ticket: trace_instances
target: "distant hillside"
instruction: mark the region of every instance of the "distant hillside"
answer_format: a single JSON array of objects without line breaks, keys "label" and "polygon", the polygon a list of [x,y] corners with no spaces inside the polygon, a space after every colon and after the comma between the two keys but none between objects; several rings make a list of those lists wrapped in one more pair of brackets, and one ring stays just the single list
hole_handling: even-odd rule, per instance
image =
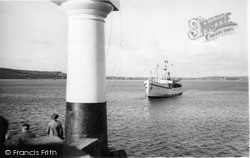
[{"label": "distant hillside", "polygon": [[[67,75],[68,74],[57,71],[35,71],[21,70],[5,68],[0,68],[0,79],[66,79]],[[186,77],[184,78],[180,77],[182,81],[183,80],[227,80],[244,81],[248,81],[248,76],[212,76],[208,77],[200,77],[194,78]],[[107,76],[106,79],[113,80],[145,80],[149,78],[147,77],[129,77],[111,76]]]},{"label": "distant hillside", "polygon": [[248,81],[248,76],[207,76],[209,77],[205,77],[191,78],[182,78],[182,80],[227,80],[242,81]]},{"label": "distant hillside", "polygon": [[35,71],[21,70],[5,68],[0,68],[0,79],[66,79],[66,74],[61,72],[55,71]]},{"label": "distant hillside", "polygon": [[[242,81],[248,81],[248,76],[211,76],[207,77],[177,77],[180,78],[182,80],[225,80]],[[126,77],[112,76],[108,76],[105,78],[112,80],[146,80],[149,78],[147,77]],[[173,78],[175,78],[174,76]]]},{"label": "distant hillside", "polygon": [[149,78],[147,77],[128,77],[114,76],[107,76],[106,79],[111,80],[146,80]]}]

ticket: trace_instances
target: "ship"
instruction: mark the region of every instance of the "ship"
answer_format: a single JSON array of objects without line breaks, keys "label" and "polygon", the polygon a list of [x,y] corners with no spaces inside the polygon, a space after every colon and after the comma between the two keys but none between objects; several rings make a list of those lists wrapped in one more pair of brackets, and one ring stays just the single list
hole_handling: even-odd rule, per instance
[{"label": "ship", "polygon": [[168,98],[180,95],[183,93],[182,84],[180,83],[181,79],[177,78],[172,78],[170,77],[170,73],[168,70],[168,60],[166,59],[164,59],[163,75],[160,78],[158,73],[159,71],[159,64],[157,64],[156,69],[156,77],[153,77],[151,71],[150,76],[148,79],[149,80],[144,81],[144,85],[146,92],[148,98]]}]

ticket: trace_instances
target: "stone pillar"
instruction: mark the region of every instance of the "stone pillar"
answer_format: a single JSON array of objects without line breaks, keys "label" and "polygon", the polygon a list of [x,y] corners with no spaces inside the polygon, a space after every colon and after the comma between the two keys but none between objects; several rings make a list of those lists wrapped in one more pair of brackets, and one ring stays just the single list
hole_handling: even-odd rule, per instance
[{"label": "stone pillar", "polygon": [[70,144],[82,138],[98,138],[102,147],[101,152],[106,152],[108,147],[107,142],[107,120],[106,103],[105,80],[106,76],[105,71],[105,42],[104,27],[105,19],[109,13],[113,10],[113,6],[109,3],[98,0],[70,0],[59,3],[68,16],[68,48],[67,71],[66,109],[65,134],[65,143]]}]

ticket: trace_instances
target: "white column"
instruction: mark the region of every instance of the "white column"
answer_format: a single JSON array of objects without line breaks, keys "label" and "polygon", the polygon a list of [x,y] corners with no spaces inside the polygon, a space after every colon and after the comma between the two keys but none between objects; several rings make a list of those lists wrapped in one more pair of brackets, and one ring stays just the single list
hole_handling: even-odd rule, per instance
[{"label": "white column", "polygon": [[105,84],[105,80],[106,76],[105,72],[105,49],[104,20],[107,16],[112,10],[113,6],[105,2],[86,0],[70,0],[72,1],[67,1],[61,4],[62,7],[68,16],[68,52],[67,75],[67,89],[66,100],[67,102],[82,103],[93,103],[104,102],[106,101]]},{"label": "white column", "polygon": [[83,138],[98,138],[99,148],[97,153],[106,154],[108,149],[107,132],[107,122],[106,101],[105,82],[106,78],[105,69],[105,48],[104,21],[107,16],[113,9],[112,3],[100,0],[63,0],[59,1],[54,1],[54,3],[59,4],[68,16],[68,39],[67,74],[66,106],[65,137],[65,143],[70,144]]}]

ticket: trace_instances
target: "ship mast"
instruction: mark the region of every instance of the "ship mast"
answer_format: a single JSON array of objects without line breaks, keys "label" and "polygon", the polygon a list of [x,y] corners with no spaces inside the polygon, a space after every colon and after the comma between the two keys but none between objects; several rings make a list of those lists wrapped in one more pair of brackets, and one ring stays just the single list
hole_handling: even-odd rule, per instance
[{"label": "ship mast", "polygon": [[159,63],[157,63],[156,72],[157,70],[156,76],[157,74],[156,80],[158,83],[158,75]]},{"label": "ship mast", "polygon": [[166,59],[164,61],[164,76],[168,79],[170,79],[170,73],[167,68],[168,68],[168,61],[166,56]]},{"label": "ship mast", "polygon": [[169,79],[170,79],[170,73],[167,69],[168,67],[167,66],[168,62],[167,57],[164,61],[164,76]]}]

